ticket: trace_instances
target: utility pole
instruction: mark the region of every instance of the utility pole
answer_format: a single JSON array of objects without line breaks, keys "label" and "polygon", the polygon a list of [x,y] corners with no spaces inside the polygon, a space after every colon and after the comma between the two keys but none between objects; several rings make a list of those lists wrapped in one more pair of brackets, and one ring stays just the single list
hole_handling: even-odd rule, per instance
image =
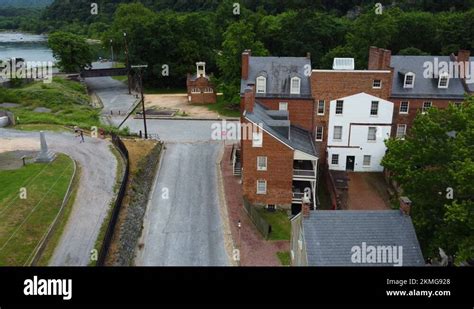
[{"label": "utility pole", "polygon": [[113,41],[114,40],[110,39],[111,51],[111,60],[113,65],[114,60],[114,56],[113,45]]},{"label": "utility pole", "polygon": [[123,33],[124,37],[125,46],[126,60],[127,73],[128,89],[130,95],[131,93],[130,74],[130,70],[129,55],[129,51],[128,47],[127,36],[126,32]]},{"label": "utility pole", "polygon": [[140,89],[141,94],[142,112],[144,124],[145,139],[148,139],[147,129],[146,118],[146,113],[144,99],[144,91],[143,84],[142,73],[141,69],[144,68],[148,68],[148,65],[135,65],[131,66],[131,68],[138,69],[138,74]]}]

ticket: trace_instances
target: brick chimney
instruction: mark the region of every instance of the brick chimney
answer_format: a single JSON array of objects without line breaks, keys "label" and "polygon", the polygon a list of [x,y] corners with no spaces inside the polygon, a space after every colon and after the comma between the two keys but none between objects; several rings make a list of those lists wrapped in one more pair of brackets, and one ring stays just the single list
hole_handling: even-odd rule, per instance
[{"label": "brick chimney", "polygon": [[469,65],[470,57],[470,51],[468,50],[459,50],[457,55],[456,60],[458,63],[462,63],[463,68],[461,71],[463,76],[461,78],[462,84],[466,92],[470,92],[470,90],[466,82],[466,78],[467,74],[471,74],[471,80],[473,79],[472,75],[474,72],[469,72],[470,68],[470,63]]},{"label": "brick chimney", "polygon": [[401,213],[409,217],[412,205],[412,204],[411,200],[407,197],[405,196],[403,196],[399,198],[400,209]]},{"label": "brick chimney", "polygon": [[249,59],[251,55],[251,50],[245,50],[242,54],[242,78],[243,80],[247,80],[248,79],[249,69]]},{"label": "brick chimney", "polygon": [[368,69],[371,70],[386,70],[390,69],[391,55],[391,51],[386,49],[378,48],[374,46],[371,46],[369,50],[369,54]]},{"label": "brick chimney", "polygon": [[470,51],[468,50],[460,50],[458,51],[457,60],[459,62],[468,62],[470,57]]},{"label": "brick chimney", "polygon": [[304,218],[308,218],[310,215],[310,207],[309,203],[307,203],[303,202],[302,205],[302,214]]},{"label": "brick chimney", "polygon": [[248,84],[245,90],[244,97],[244,109],[245,109],[247,113],[252,113],[255,101],[255,85],[253,84]]}]

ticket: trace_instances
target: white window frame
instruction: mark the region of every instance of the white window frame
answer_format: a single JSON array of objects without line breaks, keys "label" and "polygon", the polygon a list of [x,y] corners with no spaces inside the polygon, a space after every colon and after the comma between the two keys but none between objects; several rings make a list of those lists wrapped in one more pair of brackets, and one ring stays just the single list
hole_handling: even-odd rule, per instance
[{"label": "white window frame", "polygon": [[[257,171],[267,171],[267,160],[268,160],[266,156],[257,156]],[[261,164],[262,163],[264,164]]]},{"label": "white window frame", "polygon": [[[339,154],[332,154],[331,159],[331,165],[339,165]],[[336,161],[336,163],[333,162]]]},{"label": "white window frame", "polygon": [[[371,126],[367,128],[369,129],[368,130],[367,141],[370,142],[376,142],[377,138],[377,127]],[[373,133],[374,139],[371,139],[371,131],[374,130],[374,135]]]},{"label": "white window frame", "polygon": [[[257,180],[257,182],[256,187],[257,185],[256,193],[260,195],[268,194],[267,193],[267,181],[262,179],[261,179]],[[260,190],[260,184],[263,184],[264,186],[264,190]]]},{"label": "white window frame", "polygon": [[[290,88],[290,94],[300,94],[301,86],[301,79],[298,77],[293,77],[292,79],[291,77]],[[295,82],[293,81],[297,81],[298,83],[297,87],[295,89],[293,83]]]},{"label": "white window frame", "polygon": [[[409,108],[410,102],[408,101],[401,101],[400,104],[399,113],[402,114],[408,114],[409,112]],[[406,111],[402,111],[402,107],[403,103],[406,103],[407,104],[407,108]]]},{"label": "white window frame", "polygon": [[[316,127],[315,140],[318,141],[323,141],[324,135],[324,127],[322,126],[318,126]],[[318,132],[320,128],[320,134],[321,136],[318,140]]]},{"label": "white window frame", "polygon": [[211,87],[207,87],[204,89],[204,93],[213,93],[214,92],[212,88]]},{"label": "white window frame", "polygon": [[193,89],[192,87],[191,93],[201,93],[201,92],[200,88],[198,88],[194,87]]},{"label": "white window frame", "polygon": [[[375,89],[381,89],[382,87],[382,80],[378,79],[374,79],[376,80],[373,80],[373,83],[372,88]],[[378,86],[376,85],[378,82]]]},{"label": "white window frame", "polygon": [[[379,110],[379,101],[371,101],[370,114],[371,117],[375,117],[378,116]],[[372,114],[373,108],[374,103],[376,103],[377,108],[376,109],[375,111],[377,112],[374,114]]]},{"label": "white window frame", "polygon": [[[324,115],[325,113],[325,100],[318,100],[317,111],[317,115]],[[322,110],[323,110],[321,114],[320,111],[320,105],[322,102]]]},{"label": "white window frame", "polygon": [[252,132],[252,147],[257,148],[263,147],[263,132]]},{"label": "white window frame", "polygon": [[[432,108],[432,101],[424,101],[422,104],[422,114],[425,114],[429,108]],[[430,106],[427,108],[425,107],[425,103],[430,103]]]},{"label": "white window frame", "polygon": [[[342,140],[343,132],[343,126],[334,126],[333,139],[335,141],[340,141]],[[340,127],[340,138],[336,138],[336,132],[339,131],[335,129],[337,128],[338,130]]]},{"label": "white window frame", "polygon": [[266,77],[262,76],[258,76],[256,79],[256,92],[259,93],[266,93]]},{"label": "white window frame", "polygon": [[[363,155],[363,166],[366,167],[370,167],[371,165],[371,155]],[[368,162],[367,164],[366,159],[368,156]]]},{"label": "white window frame", "polygon": [[[449,74],[446,72],[444,72],[439,75],[438,86],[438,88],[443,89],[447,89],[449,85],[449,79],[450,81]],[[446,83],[445,85],[441,85],[442,81],[446,81]]]},{"label": "white window frame", "polygon": [[[336,102],[335,111],[335,115],[343,115],[344,105],[344,101],[342,100],[337,100]],[[338,103],[341,103],[341,110],[340,108],[341,112],[339,113],[338,113]]]},{"label": "white window frame", "polygon": [[[399,124],[397,125],[396,138],[400,139],[404,139],[406,134],[407,125],[405,124]],[[401,136],[399,133],[400,133],[400,128],[403,128],[403,132]]]},{"label": "white window frame", "polygon": [[[404,77],[404,88],[414,88],[415,78],[416,77],[414,73],[410,72],[408,73],[406,73]],[[410,76],[412,77],[412,81],[411,84],[407,84],[407,77]]]},{"label": "white window frame", "polygon": [[[282,110],[284,111],[288,111],[288,102],[279,102],[279,110],[282,111]],[[285,108],[282,108],[282,106],[285,106]]]}]

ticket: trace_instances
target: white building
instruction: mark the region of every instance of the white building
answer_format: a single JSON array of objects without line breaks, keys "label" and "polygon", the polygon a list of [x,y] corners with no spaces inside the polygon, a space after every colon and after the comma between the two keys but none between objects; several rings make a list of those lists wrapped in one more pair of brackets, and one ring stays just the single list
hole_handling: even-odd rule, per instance
[{"label": "white building", "polygon": [[327,148],[329,169],[334,170],[344,170],[360,172],[369,172],[384,171],[380,163],[386,151],[386,147],[384,141],[390,137],[394,103],[365,93],[360,93],[342,98],[330,102],[330,108],[328,132],[328,144]]}]

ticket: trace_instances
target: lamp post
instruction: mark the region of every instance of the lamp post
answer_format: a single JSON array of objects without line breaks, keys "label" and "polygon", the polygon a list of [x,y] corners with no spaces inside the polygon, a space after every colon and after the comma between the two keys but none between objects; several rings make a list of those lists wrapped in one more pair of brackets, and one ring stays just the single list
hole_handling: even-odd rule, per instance
[{"label": "lamp post", "polygon": [[141,96],[142,110],[144,125],[145,139],[148,139],[147,128],[146,118],[146,114],[144,100],[144,93],[143,84],[141,68],[148,68],[148,65],[134,65],[130,67],[138,70],[138,75],[140,88]]},{"label": "lamp post", "polygon": [[237,224],[238,230],[238,245],[239,255],[239,259],[238,263],[240,267],[241,265],[241,254],[242,256],[241,247],[241,220],[239,219]]},{"label": "lamp post", "polygon": [[127,38],[127,33],[125,32],[123,33],[125,45],[126,63],[127,72],[128,88],[129,94],[131,94],[130,76],[130,71],[129,56],[129,52]]},{"label": "lamp post", "polygon": [[114,56],[113,45],[113,41],[114,40],[110,39],[111,51],[111,60],[113,65],[114,60]]}]

